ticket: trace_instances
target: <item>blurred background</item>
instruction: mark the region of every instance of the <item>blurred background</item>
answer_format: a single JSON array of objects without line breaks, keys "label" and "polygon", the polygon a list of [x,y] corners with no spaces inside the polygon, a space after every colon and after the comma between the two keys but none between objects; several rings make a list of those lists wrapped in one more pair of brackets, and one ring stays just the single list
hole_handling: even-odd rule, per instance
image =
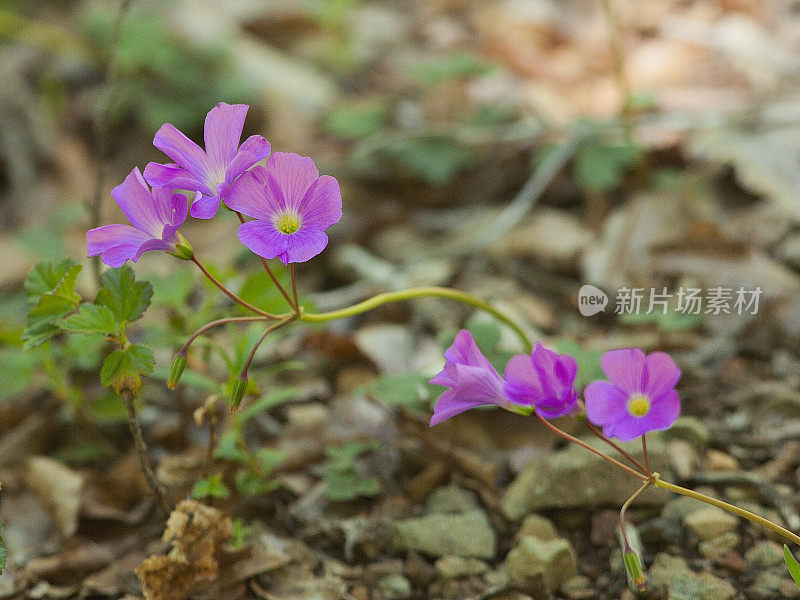
[{"label": "blurred background", "polygon": [[[800,8],[798,0],[397,0],[188,0],[4,1],[0,2],[0,386],[0,425],[9,433],[0,444],[0,478],[16,500],[5,501],[5,522],[31,497],[12,465],[29,454],[48,453],[71,467],[108,469],[123,453],[76,433],[71,418],[88,402],[90,419],[108,422],[117,411],[95,387],[97,361],[78,359],[85,350],[66,347],[68,369],[53,376],[52,357],[19,352],[27,307],[23,281],[36,261],[85,258],[85,231],[100,224],[125,222],[109,193],[133,167],[165,159],[151,144],[158,127],[168,121],[199,143],[205,114],[219,101],[250,104],[244,135],[263,134],[275,149],[309,156],[342,186],[345,217],[328,232],[332,241],[321,257],[299,267],[302,288],[320,310],[338,308],[382,291],[417,285],[451,285],[495,302],[527,323],[532,335],[578,355],[584,379],[596,376],[599,352],[616,346],[673,351],[684,369],[684,412],[699,433],[671,459],[686,478],[701,464],[731,474],[763,466],[780,447],[790,454],[763,478],[796,491],[800,397]],[[402,489],[411,506],[448,481],[453,447],[442,449],[373,401],[423,426],[435,394],[421,383],[441,365],[441,343],[470,315],[433,301],[386,309],[279,346],[279,359],[301,350],[317,368],[302,376],[300,403],[314,410],[280,412],[258,435],[296,449],[320,423],[336,423],[320,439],[368,436],[389,443],[391,458],[377,462],[383,489]],[[438,437],[481,458],[459,481],[473,483],[494,520],[506,484],[554,441],[512,416],[478,411],[438,427]],[[684,314],[672,297],[666,310],[616,315],[613,299],[603,313],[582,317],[578,289],[589,283],[619,300],[619,288],[650,289],[761,289],[758,311]],[[199,280],[176,273],[175,259],[149,253],[135,267],[137,276],[154,278],[159,308],[148,324],[162,374],[192,317],[177,310]],[[259,265],[234,239],[237,220],[221,212],[211,223],[192,219],[182,230],[196,250],[236,285]],[[189,395],[181,423],[173,423],[174,402],[160,384],[143,416],[162,458],[194,446],[189,415],[203,394]],[[610,543],[583,540],[577,526],[599,509],[585,498],[583,518],[556,520],[583,556],[602,546],[596,574],[607,571]],[[306,502],[292,518],[311,528],[321,513],[308,512],[314,473],[286,493]],[[485,346],[515,350],[513,334],[472,321]],[[54,548],[24,530],[16,551],[19,564]],[[610,598],[625,586],[619,571],[594,593]],[[56,429],[29,421],[33,407],[61,419]],[[77,287],[89,298],[96,289],[92,267],[82,271]],[[420,458],[432,444],[439,453],[435,468]],[[195,371],[220,378],[214,364],[196,363]],[[267,282],[262,277],[246,290],[254,299]],[[492,559],[501,558],[512,543],[508,536]],[[752,579],[722,570],[746,588]],[[504,519],[520,517],[505,499]],[[169,321],[172,337],[152,333]],[[400,514],[382,506],[370,514]]]}]

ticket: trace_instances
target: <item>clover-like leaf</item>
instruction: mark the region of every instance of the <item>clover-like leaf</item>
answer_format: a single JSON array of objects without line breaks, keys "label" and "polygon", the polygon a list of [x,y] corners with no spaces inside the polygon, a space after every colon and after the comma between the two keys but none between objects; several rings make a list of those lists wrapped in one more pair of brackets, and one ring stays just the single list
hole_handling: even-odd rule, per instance
[{"label": "clover-like leaf", "polygon": [[141,377],[152,372],[154,361],[152,351],[149,347],[136,344],[123,349],[117,349],[108,356],[102,366],[100,373],[101,381],[104,386],[113,388],[119,394],[126,392],[134,394],[138,392],[141,387]]},{"label": "clover-like leaf", "polygon": [[33,268],[26,279],[24,285],[29,297],[29,301],[33,304],[37,303],[40,297],[45,294],[54,292],[65,279],[71,279],[71,286],[70,291],[74,291],[74,283],[78,273],[83,268],[70,259],[66,259],[54,265],[52,262],[40,262]]},{"label": "clover-like leaf", "polygon": [[[20,338],[24,341],[23,349],[28,350],[44,343],[60,331],[58,326],[53,322],[74,311],[78,306],[81,299],[75,292],[76,277],[83,267],[67,261],[63,261],[55,267],[46,263],[40,263],[33,271],[38,274],[29,276],[30,285],[29,292],[36,303],[27,316],[27,327]],[[44,293],[37,295],[42,289],[47,289]]]},{"label": "clover-like leaf", "polygon": [[222,480],[222,477],[218,472],[196,482],[191,494],[193,498],[227,498],[230,494],[229,490]]},{"label": "clover-like leaf", "polygon": [[58,324],[62,329],[71,333],[86,334],[98,334],[111,335],[117,331],[115,316],[107,306],[85,303],[78,306],[78,311],[62,319]]},{"label": "clover-like leaf", "polygon": [[110,268],[103,273],[102,280],[102,287],[98,292],[94,303],[107,307],[115,318],[118,324],[128,323],[140,318],[149,305],[153,292],[152,285],[146,281],[136,281],[133,270],[127,265],[117,268]]}]

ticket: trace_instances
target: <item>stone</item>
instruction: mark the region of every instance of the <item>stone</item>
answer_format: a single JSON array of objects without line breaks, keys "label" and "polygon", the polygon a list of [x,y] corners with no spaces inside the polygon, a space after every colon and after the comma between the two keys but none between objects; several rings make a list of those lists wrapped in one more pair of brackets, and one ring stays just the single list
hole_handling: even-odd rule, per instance
[{"label": "stone", "polygon": [[684,518],[684,522],[701,540],[706,541],[736,529],[739,521],[738,517],[713,506],[708,506],[693,512]]},{"label": "stone", "polygon": [[688,478],[695,470],[699,458],[696,449],[688,442],[681,439],[676,439],[668,442],[667,449],[669,457],[670,465],[674,473],[680,478]]},{"label": "stone", "polygon": [[698,500],[688,497],[680,496],[671,500],[665,504],[662,510],[662,517],[675,520],[682,522],[689,514],[708,506],[707,504]]},{"label": "stone", "polygon": [[782,546],[772,541],[759,541],[743,555],[748,564],[752,567],[758,569],[767,567],[784,565],[784,555]]},{"label": "stone", "polygon": [[665,517],[659,517],[644,522],[638,528],[642,541],[648,546],[662,547],[670,545],[682,545],[684,536],[684,530],[679,520]]},{"label": "stone", "polygon": [[405,576],[398,574],[391,574],[384,577],[377,582],[377,587],[382,597],[386,600],[406,600],[411,597],[412,591],[411,583]]},{"label": "stone", "polygon": [[712,560],[724,557],[737,547],[741,541],[740,536],[735,532],[731,531],[721,535],[700,543],[698,548],[701,555]]},{"label": "stone", "polygon": [[574,575],[561,586],[560,592],[570,600],[588,600],[596,597],[596,589],[592,582],[588,577],[581,575]]},{"label": "stone", "polygon": [[442,513],[459,514],[480,508],[476,495],[472,492],[453,484],[442,487],[433,492],[426,502],[426,508],[428,513]]},{"label": "stone", "polygon": [[[605,505],[621,506],[636,490],[642,482],[628,473],[581,447],[571,444],[567,449],[550,453],[529,463],[507,488],[501,502],[501,511],[509,520],[517,520],[529,513],[553,509],[561,509]],[[652,467],[662,473],[668,465],[665,445],[657,435],[648,440],[648,451]],[[669,493],[662,488],[651,487],[637,498],[634,505],[662,505],[669,497]],[[620,454],[596,439],[582,440],[614,458],[621,460]],[[641,444],[637,442],[620,444],[636,458],[641,458]]]},{"label": "stone", "polygon": [[489,571],[489,567],[487,563],[479,559],[473,558],[467,558],[456,556],[446,556],[437,560],[434,566],[436,572],[441,578],[448,579],[454,579],[466,577],[474,575],[483,575]]},{"label": "stone", "polygon": [[738,461],[732,456],[723,452],[711,449],[706,452],[705,465],[708,470],[721,472],[722,471],[739,471],[740,467]]},{"label": "stone", "polygon": [[708,427],[695,417],[689,416],[681,416],[673,424],[663,435],[665,440],[682,440],[687,442],[696,450],[701,451],[705,449],[711,437]]},{"label": "stone", "polygon": [[735,597],[736,591],[731,584],[709,573],[694,573],[682,558],[674,557],[664,553],[659,553],[647,574],[648,582],[654,587],[666,587],[668,591],[668,600],[730,600]]},{"label": "stone", "polygon": [[433,513],[423,517],[403,520],[394,523],[394,547],[400,551],[415,551],[431,556],[440,557],[448,555],[493,559],[496,552],[496,534],[482,510],[472,510],[461,514],[451,514]]},{"label": "stone", "polygon": [[576,573],[577,563],[575,551],[566,539],[559,539],[546,541],[531,537],[523,537],[517,546],[510,551],[506,560],[506,568],[511,583],[518,586],[521,590],[535,595],[531,585],[538,589],[537,579],[541,578],[549,591],[555,591],[571,577]]},{"label": "stone", "polygon": [[758,574],[752,584],[747,588],[746,593],[749,600],[770,600],[782,597],[781,590],[783,579],[779,573],[772,571],[765,571]]},{"label": "stone", "polygon": [[532,514],[525,517],[519,530],[516,536],[517,540],[527,536],[537,538],[546,541],[557,539],[559,537],[555,527],[551,520],[536,514]]}]

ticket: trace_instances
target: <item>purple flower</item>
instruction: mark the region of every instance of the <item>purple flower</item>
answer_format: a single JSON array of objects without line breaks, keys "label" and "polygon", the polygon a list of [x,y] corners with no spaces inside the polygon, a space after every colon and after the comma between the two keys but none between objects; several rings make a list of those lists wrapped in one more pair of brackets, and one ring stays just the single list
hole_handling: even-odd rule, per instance
[{"label": "purple flower", "polygon": [[560,355],[537,342],[530,356],[522,354],[513,356],[506,365],[504,392],[509,401],[522,405],[533,405],[537,414],[544,418],[550,419],[563,416],[579,409],[578,396],[574,384],[578,368],[575,359],[569,355]]},{"label": "purple flower", "polygon": [[205,151],[171,124],[164,124],[155,135],[154,145],[176,162],[168,164],[148,163],[143,175],[154,188],[174,188],[195,191],[196,195],[191,208],[191,216],[208,220],[216,214],[221,200],[225,200],[228,188],[243,172],[270,154],[270,144],[260,135],[252,135],[239,147],[244,122],[249,106],[242,104],[231,105],[220,103],[206,115],[204,130]]},{"label": "purple flower", "polygon": [[324,231],[329,227],[339,221],[342,215],[342,201],[337,179],[327,175],[320,176],[312,160],[292,153],[277,152],[271,155],[264,166],[256,166],[236,180],[228,192],[226,203],[228,207],[255,219],[241,225],[238,231],[239,240],[256,254],[268,259],[277,257],[285,264],[307,261],[321,252],[327,246],[328,238]]},{"label": "purple flower", "polygon": [[604,435],[625,441],[631,440],[649,431],[667,429],[677,418],[680,411],[680,400],[675,388],[681,372],[670,356],[662,352],[654,352],[646,356],[641,349],[617,349],[605,353],[601,359],[601,367],[610,381],[596,381],[589,384],[584,391],[587,416],[592,423],[603,427]]},{"label": "purple flower", "polygon": [[154,250],[178,251],[177,244],[186,244],[177,231],[187,217],[187,198],[181,194],[173,194],[171,190],[154,189],[151,194],[138,168],[134,168],[123,183],[113,189],[111,194],[133,226],[121,224],[106,225],[88,231],[86,235],[88,256],[100,255],[103,262],[111,267],[119,267],[128,260],[136,262],[143,252]]},{"label": "purple flower", "polygon": [[446,362],[442,371],[431,379],[431,383],[451,388],[442,393],[435,406],[434,413],[430,422],[431,427],[453,416],[473,408],[486,405],[497,405],[505,408],[510,405],[503,393],[503,380],[478,348],[469,330],[461,330],[456,336],[454,342],[444,353]]}]

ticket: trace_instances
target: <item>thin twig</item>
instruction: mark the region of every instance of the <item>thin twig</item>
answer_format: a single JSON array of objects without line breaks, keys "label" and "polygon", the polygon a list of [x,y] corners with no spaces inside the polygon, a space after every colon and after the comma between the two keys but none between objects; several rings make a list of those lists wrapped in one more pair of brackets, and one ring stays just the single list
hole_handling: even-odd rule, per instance
[{"label": "thin twig", "polygon": [[247,372],[257,350],[266,338],[268,334],[287,324],[298,316],[293,313],[273,323],[267,327],[262,335],[252,349],[243,367],[239,377],[246,378]]},{"label": "thin twig", "polygon": [[626,501],[621,508],[620,513],[620,525],[626,553],[632,551],[628,540],[625,524],[625,514],[628,508],[636,498],[648,488],[653,482],[652,480],[648,480],[631,496]]},{"label": "thin twig", "polygon": [[589,429],[593,434],[616,450],[621,454],[645,474],[650,474],[650,470],[637,460],[630,454],[612,440],[603,434],[603,433],[587,420],[586,423]]},{"label": "thin twig", "polygon": [[294,301],[294,306],[295,310],[300,311],[296,282],[295,271],[295,266],[293,262],[290,266],[290,274],[292,290],[292,293]]},{"label": "thin twig", "polygon": [[164,512],[168,515],[170,512],[170,504],[167,498],[165,490],[151,467],[147,448],[138,419],[135,403],[135,396],[130,390],[123,390],[122,395],[125,401],[127,410],[129,427],[134,440],[141,468],[150,487],[157,497]]},{"label": "thin twig", "polygon": [[652,473],[649,460],[646,443],[646,434],[642,434],[641,438],[642,444],[643,456],[647,472],[648,475]]},{"label": "thin twig", "polygon": [[222,318],[206,324],[190,336],[182,347],[179,353],[185,353],[196,338],[213,328],[228,323],[251,322],[255,322],[268,319],[268,317],[262,316],[244,316],[240,317],[232,317]]}]

